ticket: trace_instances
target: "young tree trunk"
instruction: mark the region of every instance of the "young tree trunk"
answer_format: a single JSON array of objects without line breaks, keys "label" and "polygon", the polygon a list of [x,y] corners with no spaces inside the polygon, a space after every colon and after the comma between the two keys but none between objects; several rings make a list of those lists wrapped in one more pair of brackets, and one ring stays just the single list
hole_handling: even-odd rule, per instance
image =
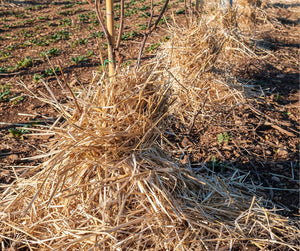
[{"label": "young tree trunk", "polygon": [[115,72],[115,63],[114,46],[115,42],[114,33],[114,12],[113,5],[114,1],[112,0],[106,0],[106,9],[107,25],[107,29],[111,42],[111,46],[112,44],[113,48],[109,48],[108,51],[109,70],[109,77],[113,76]]}]

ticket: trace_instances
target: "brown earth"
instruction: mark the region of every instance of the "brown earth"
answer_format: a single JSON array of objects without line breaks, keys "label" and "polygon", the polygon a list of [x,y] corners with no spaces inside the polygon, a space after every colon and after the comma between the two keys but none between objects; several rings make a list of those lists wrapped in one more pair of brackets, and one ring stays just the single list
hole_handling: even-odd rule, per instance
[{"label": "brown earth", "polygon": [[[276,17],[280,25],[272,27],[260,26],[256,33],[261,42],[258,46],[262,46],[267,55],[258,59],[242,60],[232,66],[232,74],[238,79],[252,86],[257,92],[261,92],[260,99],[257,99],[255,107],[239,107],[236,111],[235,118],[208,125],[204,128],[195,128],[188,134],[187,129],[175,124],[173,129],[178,138],[169,138],[172,142],[177,143],[186,152],[177,158],[183,162],[190,161],[196,171],[204,163],[215,172],[233,165],[250,174],[254,182],[266,188],[260,193],[287,210],[285,214],[290,216],[299,214],[299,151],[300,147],[299,134],[299,35],[299,2],[293,1],[273,1],[265,10]],[[52,136],[30,136],[25,128],[33,128],[37,125],[51,125],[58,116],[53,107],[31,96],[21,83],[36,93],[48,93],[39,78],[43,77],[62,103],[66,100],[65,89],[61,88],[51,70],[60,61],[66,78],[75,93],[80,88],[88,85],[92,77],[92,71],[101,72],[99,49],[104,55],[106,49],[105,42],[92,7],[87,2],[63,1],[54,1],[40,5],[32,1],[30,3],[16,6],[8,4],[0,7],[0,138],[0,183],[10,183],[26,169],[39,163],[41,159],[30,160],[25,158],[47,152],[47,144]],[[127,16],[121,50],[124,56],[123,68],[134,63],[147,20],[149,8],[144,1],[128,1]],[[163,22],[148,41],[143,60],[154,55],[159,43],[169,38]],[[168,10],[167,19],[173,11],[177,20],[184,20],[181,1],[172,1],[172,6]],[[223,132],[230,132],[232,140],[224,144],[215,139]],[[260,112],[269,117],[269,122],[262,121]],[[29,57],[33,60],[26,65],[25,57]],[[49,61],[42,53],[48,53]],[[57,70],[58,78],[61,79],[61,73]]]}]

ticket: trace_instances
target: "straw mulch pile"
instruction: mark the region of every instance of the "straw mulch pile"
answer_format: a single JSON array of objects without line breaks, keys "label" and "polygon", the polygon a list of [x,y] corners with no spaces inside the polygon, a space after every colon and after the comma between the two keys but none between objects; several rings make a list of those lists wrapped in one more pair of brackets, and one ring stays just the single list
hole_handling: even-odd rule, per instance
[{"label": "straw mulch pile", "polygon": [[227,175],[222,174],[197,172],[189,165],[180,163],[164,146],[170,143],[165,136],[175,120],[191,129],[219,116],[224,110],[230,117],[230,108],[246,101],[247,97],[242,86],[235,81],[225,83],[221,77],[214,77],[212,70],[218,59],[226,54],[229,40],[225,33],[215,27],[204,24],[195,24],[188,30],[177,30],[173,32],[174,39],[162,50],[156,59],[138,72],[131,71],[118,74],[111,82],[102,76],[95,76],[89,88],[82,91],[76,100],[77,104],[71,102],[68,106],[59,104],[53,95],[50,101],[58,108],[66,120],[62,125],[55,124],[45,131],[57,135],[49,152],[49,158],[37,168],[26,173],[21,177],[17,177],[15,182],[2,189],[0,208],[0,239],[3,246],[27,247],[31,249],[104,250],[220,250],[253,248],[279,250],[298,250],[300,233],[296,223],[278,215],[270,202],[255,196],[253,184],[246,183],[248,174],[235,169]]}]

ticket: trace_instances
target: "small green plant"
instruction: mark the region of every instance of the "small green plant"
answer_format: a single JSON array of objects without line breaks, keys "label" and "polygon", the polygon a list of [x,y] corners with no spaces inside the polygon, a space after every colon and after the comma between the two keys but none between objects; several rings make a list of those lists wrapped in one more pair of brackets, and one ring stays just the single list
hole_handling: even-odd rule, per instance
[{"label": "small green plant", "polygon": [[276,100],[278,101],[280,97],[280,95],[278,91],[276,95]]},{"label": "small green plant", "polygon": [[37,19],[33,18],[32,19],[24,20],[20,22],[22,25],[26,25],[31,24]]},{"label": "small green plant", "polygon": [[160,40],[162,43],[167,41],[170,40],[170,36],[165,36],[167,37],[164,37]]},{"label": "small green plant", "polygon": [[49,20],[49,15],[45,15],[47,16],[38,16],[38,20]]},{"label": "small green plant", "polygon": [[126,61],[125,62],[121,64],[121,68],[122,67],[130,66],[132,63],[132,61],[130,60]]},{"label": "small green plant", "polygon": [[76,3],[69,3],[65,4],[63,7],[62,5],[62,9],[65,9],[73,7],[75,4]]},{"label": "small green plant", "polygon": [[10,137],[16,138],[20,138],[22,141],[24,138],[24,134],[29,132],[27,128],[26,130],[27,126],[22,127],[24,128],[9,128],[8,131],[10,135]]},{"label": "small green plant", "polygon": [[43,74],[39,75],[40,74],[34,74],[33,79],[35,82],[39,82],[44,76]]},{"label": "small green plant", "polygon": [[54,22],[49,22],[48,21],[47,26],[52,27],[56,26],[58,25]]},{"label": "small green plant", "polygon": [[68,16],[74,14],[74,11],[72,10],[65,10],[67,11],[62,11],[58,12],[59,15],[63,15]]},{"label": "small green plant", "polygon": [[145,24],[138,24],[139,29],[142,30],[146,30],[147,29],[147,25]]},{"label": "small green plant", "polygon": [[125,7],[124,17],[130,17],[132,15],[136,14],[138,12],[137,8],[133,8],[125,10],[127,9]]},{"label": "small green plant", "polygon": [[8,96],[11,94],[10,89],[5,89],[2,91],[0,91],[0,102],[3,101],[1,102],[6,101],[8,100]]},{"label": "small green plant", "polygon": [[23,68],[31,67],[33,65],[33,61],[32,58],[26,56],[22,61],[18,61],[18,68],[22,69]]},{"label": "small green plant", "polygon": [[52,56],[56,56],[60,54],[61,53],[60,49],[52,48],[51,49],[47,51],[47,55]]},{"label": "small green plant", "polygon": [[140,16],[144,18],[147,18],[151,16],[151,13],[149,12],[145,12],[140,15]]},{"label": "small green plant", "polygon": [[156,49],[162,44],[158,43],[153,43],[153,44],[149,46],[150,47],[145,50],[148,52],[152,52]]},{"label": "small green plant", "polygon": [[32,44],[38,46],[48,46],[49,44],[49,42],[47,40],[35,38],[34,39],[30,39],[29,42],[29,44]]},{"label": "small green plant", "polygon": [[19,68],[17,67],[19,66],[4,66],[0,67],[0,73],[5,73],[13,71]]},{"label": "small green plant", "polygon": [[231,135],[226,132],[224,132],[217,135],[218,142],[221,144],[222,143],[228,143],[230,141],[231,137]]},{"label": "small green plant", "polygon": [[158,24],[161,25],[165,24],[167,21],[168,19],[169,21],[169,17],[165,17],[161,19]]},{"label": "small green plant", "polygon": [[52,48],[46,52],[44,52],[44,51],[39,54],[43,57],[50,56],[48,57],[53,57],[58,55],[62,52],[61,51],[60,49]]},{"label": "small green plant", "polygon": [[36,35],[33,33],[26,32],[28,33],[22,33],[24,38],[34,37]]},{"label": "small green plant", "polygon": [[123,34],[121,38],[124,40],[128,40],[133,38],[137,36],[139,34],[135,31],[130,31],[132,32],[125,33],[124,36]]},{"label": "small green plant", "polygon": [[71,18],[68,17],[68,18],[61,19],[59,22],[60,24],[60,26],[71,26],[72,24]]},{"label": "small green plant", "polygon": [[46,5],[38,4],[40,5],[36,5],[32,7],[26,7],[25,10],[28,10],[33,11],[42,9],[48,7]]},{"label": "small green plant", "polygon": [[84,62],[88,60],[86,57],[87,56],[82,55],[81,56],[73,57],[71,57],[71,59],[74,64],[78,64]]},{"label": "small green plant", "polygon": [[11,51],[16,48],[16,45],[10,45],[5,48],[9,51]]},{"label": "small green plant", "polygon": [[87,44],[88,40],[88,38],[83,38],[81,39],[77,39],[79,40],[69,42],[70,46],[73,48],[79,45],[83,45]]},{"label": "small green plant", "polygon": [[99,25],[99,21],[95,19],[90,22],[94,27],[97,27]]},{"label": "small green plant", "polygon": [[65,30],[60,30],[62,31],[59,31],[56,33],[50,36],[50,41],[53,42],[60,40],[64,40],[69,39],[69,37],[73,34]]},{"label": "small green plant", "polygon": [[175,14],[184,14],[185,12],[185,10],[184,9],[180,9],[176,11]]},{"label": "small green plant", "polygon": [[9,83],[1,85],[0,86],[0,102],[3,101],[7,101],[9,97],[10,93],[11,94],[10,90],[11,88],[11,84]]},{"label": "small green plant", "polygon": [[144,5],[140,8],[137,9],[140,11],[145,11],[150,9],[151,7],[148,5]]},{"label": "small green plant", "polygon": [[16,13],[13,15],[17,18],[22,18],[26,17],[26,14],[24,13]]},{"label": "small green plant", "polygon": [[0,59],[7,58],[11,57],[11,53],[9,52],[0,51]]},{"label": "small green plant", "polygon": [[80,22],[85,23],[89,23],[90,17],[91,16],[87,13],[85,14],[79,14],[78,17]]},{"label": "small green plant", "polygon": [[10,101],[13,102],[14,106],[15,105],[19,103],[24,100],[24,96],[17,96],[12,98],[11,97]]},{"label": "small green plant", "polygon": [[115,4],[114,7],[114,11],[120,10],[121,9],[121,5],[119,4]]},{"label": "small green plant", "polygon": [[88,50],[88,55],[86,56],[90,57],[94,55],[94,52],[92,50]]},{"label": "small green plant", "polygon": [[212,156],[211,161],[210,161],[206,163],[207,167],[213,170],[213,171],[224,172],[227,167],[227,164],[221,161],[217,161],[216,157],[214,156]]},{"label": "small green plant", "polygon": [[98,31],[100,32],[92,32],[90,36],[92,38],[103,38],[104,36],[104,32],[102,31]]},{"label": "small green plant", "polygon": [[78,39],[77,42],[79,45],[83,45],[87,44],[88,40],[88,38],[81,38],[83,39]]},{"label": "small green plant", "polygon": [[59,73],[60,72],[60,68],[58,67],[53,68],[45,69],[44,74],[45,72],[45,76],[52,76]]}]

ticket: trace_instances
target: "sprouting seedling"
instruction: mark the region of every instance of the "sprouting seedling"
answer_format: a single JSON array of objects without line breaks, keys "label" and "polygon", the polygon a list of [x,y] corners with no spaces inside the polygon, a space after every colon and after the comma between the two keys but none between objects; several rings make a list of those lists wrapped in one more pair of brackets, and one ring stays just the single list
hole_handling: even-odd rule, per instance
[{"label": "sprouting seedling", "polygon": [[34,74],[33,79],[34,81],[38,82],[45,76],[43,74],[39,75],[40,74]]},{"label": "sprouting seedling", "polygon": [[76,64],[78,64],[88,60],[86,57],[87,56],[82,55],[81,56],[73,57],[71,57],[72,62]]},{"label": "sprouting seedling", "polygon": [[8,89],[4,89],[3,93],[1,90],[0,95],[0,102],[6,100],[6,97],[10,94],[10,90]]},{"label": "sprouting seedling", "polygon": [[9,128],[8,131],[11,137],[18,138],[20,138],[22,141],[24,138],[24,134],[29,132],[27,128],[29,126],[25,126],[22,128]]},{"label": "sprouting seedling", "polygon": [[18,64],[19,68],[23,68],[30,67],[33,65],[33,61],[32,58],[28,57],[25,57],[23,60],[18,62]]},{"label": "sprouting seedling", "polygon": [[228,143],[231,138],[230,134],[226,133],[228,132],[224,132],[219,134],[218,133],[217,138],[220,144],[223,143]]}]

